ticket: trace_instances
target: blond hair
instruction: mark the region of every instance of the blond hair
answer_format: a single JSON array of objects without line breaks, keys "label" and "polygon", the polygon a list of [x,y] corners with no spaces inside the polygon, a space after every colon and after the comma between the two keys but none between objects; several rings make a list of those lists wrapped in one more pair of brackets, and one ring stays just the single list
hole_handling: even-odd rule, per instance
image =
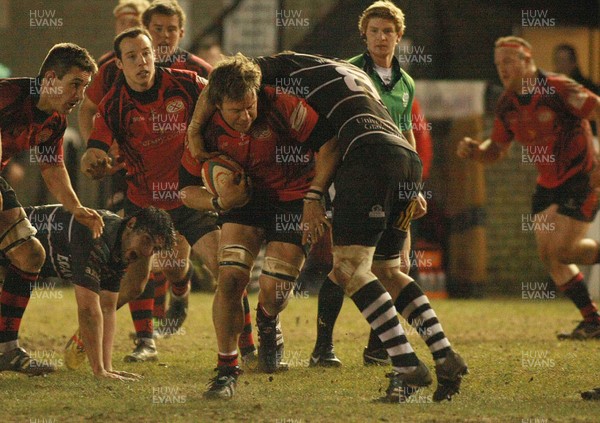
[{"label": "blond hair", "polygon": [[405,23],[404,14],[401,9],[391,2],[386,0],[379,0],[372,4],[364,10],[359,19],[358,27],[361,35],[365,36],[368,23],[371,18],[380,18],[393,21],[397,33],[401,35],[405,32]]}]

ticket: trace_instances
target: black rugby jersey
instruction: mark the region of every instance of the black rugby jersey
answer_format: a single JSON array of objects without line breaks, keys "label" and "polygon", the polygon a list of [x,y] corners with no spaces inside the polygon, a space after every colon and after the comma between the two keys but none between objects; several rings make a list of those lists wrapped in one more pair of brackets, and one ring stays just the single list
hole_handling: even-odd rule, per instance
[{"label": "black rugby jersey", "polygon": [[415,151],[399,130],[387,110],[369,76],[359,68],[344,61],[313,55],[293,53],[286,53],[273,56],[256,58],[255,62],[260,66],[263,76],[263,83],[273,85],[284,92],[301,96],[321,115],[326,117],[338,136],[344,156],[354,149],[367,144],[382,143],[397,145],[410,150]]}]

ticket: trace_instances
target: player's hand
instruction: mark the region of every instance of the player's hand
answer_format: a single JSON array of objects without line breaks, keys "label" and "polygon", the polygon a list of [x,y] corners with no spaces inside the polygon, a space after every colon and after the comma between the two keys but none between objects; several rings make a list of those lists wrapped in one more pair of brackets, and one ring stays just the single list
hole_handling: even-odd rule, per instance
[{"label": "player's hand", "polygon": [[79,206],[72,213],[75,219],[76,220],[83,225],[87,226],[91,231],[94,239],[100,237],[103,231],[104,227],[104,223],[102,218],[97,211],[83,206]]},{"label": "player's hand", "polygon": [[139,380],[132,377],[130,377],[124,376],[114,372],[115,371],[109,372],[111,371],[102,370],[101,372],[95,373],[95,377],[102,379],[107,379],[123,381],[136,381]]},{"label": "player's hand", "polygon": [[229,210],[233,208],[237,208],[242,207],[250,201],[251,195],[251,191],[249,179],[245,173],[234,175],[234,177],[225,181],[221,187],[219,198],[224,210]]},{"label": "player's hand", "polygon": [[129,378],[133,380],[141,380],[144,376],[134,373],[127,372],[125,371],[114,370],[110,370],[107,372],[112,373],[125,378]]},{"label": "player's hand", "polygon": [[427,214],[427,202],[422,193],[419,193],[415,201],[416,201],[417,204],[412,218],[414,219],[418,219],[422,217]]},{"label": "player's hand", "polygon": [[464,137],[457,145],[457,154],[459,158],[466,159],[473,158],[475,150],[479,148],[480,142],[479,142],[468,137]]},{"label": "player's hand", "polygon": [[322,205],[320,201],[304,201],[303,213],[302,217],[301,226],[303,232],[302,243],[303,245],[308,244],[316,244],[326,232],[327,228],[331,229],[331,224],[326,215],[324,206]]},{"label": "player's hand", "polygon": [[211,152],[207,152],[204,147],[205,143],[201,133],[196,133],[193,138],[186,138],[186,144],[189,151],[192,157],[200,162],[202,162],[219,155],[223,153],[217,151]]},{"label": "player's hand", "polygon": [[125,161],[123,161],[114,165],[112,160],[103,150],[91,150],[91,149],[85,152],[88,165],[83,171],[92,178],[96,180],[115,173],[126,167]]}]

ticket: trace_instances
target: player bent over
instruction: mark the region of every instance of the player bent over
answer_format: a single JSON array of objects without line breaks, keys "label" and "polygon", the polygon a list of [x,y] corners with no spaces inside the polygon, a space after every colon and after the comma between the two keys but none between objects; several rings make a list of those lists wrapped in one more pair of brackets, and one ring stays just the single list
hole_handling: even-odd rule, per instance
[{"label": "player bent over", "polygon": [[[172,248],[175,241],[175,231],[170,216],[164,211],[151,207],[143,209],[133,215],[123,218],[104,210],[97,211],[103,218],[105,225],[102,236],[94,240],[89,229],[74,220],[72,215],[59,204],[25,208],[26,215],[37,231],[36,237],[46,252],[46,259],[41,271],[41,277],[59,277],[73,282],[78,306],[80,333],[94,376],[125,380],[133,380],[137,378],[135,374],[113,370],[112,363],[112,351],[116,322],[116,306],[121,279],[126,283],[139,283],[148,277],[153,252]],[[67,366],[73,356],[66,355]]]},{"label": "player bent over", "polygon": [[[417,358],[402,329],[392,299],[404,284],[402,313],[417,329],[425,325],[431,335],[428,344],[435,356],[438,385],[433,400],[448,399],[458,391],[467,367],[462,358],[452,350],[427,299],[418,286],[401,272],[399,255],[407,227],[418,206],[418,193],[416,189],[420,182],[422,165],[413,145],[406,140],[382,104],[380,97],[368,75],[361,70],[344,62],[310,55],[289,53],[255,59],[262,69],[265,84],[294,80],[301,84],[308,103],[337,131],[337,147],[317,155],[316,174],[312,184],[324,193],[334,175],[336,194],[333,203],[333,269],[328,278],[344,289],[357,306],[383,344],[392,362],[392,372],[384,401],[403,401],[421,387],[431,384],[432,379],[426,366]],[[329,224],[317,195],[312,195],[304,202],[303,231],[314,242],[323,235],[325,225]],[[388,279],[396,290],[388,294],[381,282]]]},{"label": "player bent over", "polygon": [[[166,210],[172,217],[175,227],[186,239],[179,239],[170,260],[163,260],[162,269],[172,282],[171,289],[181,306],[171,309],[179,311],[177,316],[167,315],[169,321],[177,320],[173,330],[178,329],[186,316],[190,288],[191,266],[188,259],[191,244],[212,272],[216,272],[216,256],[219,234],[215,213],[201,213],[185,207],[179,198],[178,181],[178,166],[174,166],[168,159],[180,162],[183,153],[185,135],[196,101],[205,81],[193,72],[155,67],[151,38],[148,32],[140,27],[123,31],[115,39],[116,62],[122,72],[100,104],[86,152],[82,158],[81,169],[86,175],[96,179],[106,176],[120,166],[112,167],[107,152],[113,143],[117,142],[127,173],[128,187],[124,213],[128,215],[151,205]],[[153,285],[145,282],[140,285],[123,287],[119,301],[121,305],[143,294],[131,309],[137,336],[134,352],[125,357],[126,361],[157,360],[156,346],[153,339],[153,326],[152,315],[154,300]]]},{"label": "player bent over", "polygon": [[[37,78],[0,79],[0,156],[3,167],[16,153],[29,150],[39,164],[43,178],[49,191],[71,212],[77,221],[90,229],[95,239],[101,235],[103,226],[102,218],[96,211],[83,207],[73,189],[63,161],[62,143],[66,126],[66,117],[81,100],[85,90],[97,68],[95,62],[86,50],[74,44],[64,43],[53,46],[42,65]],[[31,288],[35,283],[45,259],[44,249],[34,236],[35,230],[27,219],[14,191],[4,179],[0,178],[0,254],[10,261],[0,299],[0,370],[11,370],[31,374],[40,374],[54,371],[53,367],[34,362],[18,344],[18,334],[20,323],[30,297]]]},{"label": "player bent over", "polygon": [[598,208],[598,197],[594,189],[600,188],[600,174],[594,154],[589,119],[594,117],[600,124],[600,98],[574,81],[562,75],[546,73],[537,67],[532,57],[531,45],[524,39],[511,36],[498,39],[495,44],[495,64],[505,90],[496,107],[496,117],[490,139],[482,143],[465,137],[456,148],[459,157],[489,164],[505,157],[513,140],[519,141],[530,162],[536,163],[538,172],[537,185],[532,200],[532,212],[535,222],[544,222],[544,225],[533,225],[539,254],[555,285],[578,307],[583,319],[572,332],[558,334],[559,339],[581,339],[600,338],[600,317],[597,306],[591,299],[582,274],[576,264],[590,265],[600,262],[599,242],[585,237]]},{"label": "player bent over", "polygon": [[223,152],[239,163],[250,178],[253,192],[250,198],[245,177],[236,185],[232,182],[228,190],[214,198],[201,184],[199,162],[185,154],[181,174],[182,197],[185,204],[196,209],[219,211],[223,222],[219,254],[219,270],[218,285],[213,305],[213,317],[218,345],[218,359],[217,376],[210,381],[204,397],[215,398],[229,398],[233,396],[240,371],[237,360],[236,341],[242,330],[243,320],[241,298],[248,283],[250,270],[264,240],[267,244],[264,265],[259,279],[260,289],[256,318],[259,340],[259,369],[269,373],[288,368],[283,361],[283,338],[279,325],[279,313],[285,308],[305,258],[300,227],[303,198],[309,190],[314,173],[313,151],[325,150],[331,134],[324,121],[302,100],[296,97],[276,92],[275,87],[261,87],[261,71],[252,61],[239,54],[221,63],[212,71],[205,93],[209,106],[205,108],[201,98],[198,103],[188,134],[191,138],[198,136],[200,127],[193,122],[204,122],[204,114],[217,108],[205,130],[205,152]]}]

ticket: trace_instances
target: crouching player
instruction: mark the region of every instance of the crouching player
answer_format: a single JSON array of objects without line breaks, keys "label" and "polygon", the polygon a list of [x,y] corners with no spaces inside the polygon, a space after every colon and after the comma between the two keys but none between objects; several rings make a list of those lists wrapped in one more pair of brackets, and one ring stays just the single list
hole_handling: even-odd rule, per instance
[{"label": "crouching player", "polygon": [[[46,259],[40,272],[40,277],[58,277],[73,282],[78,308],[78,317],[81,335],[85,343],[87,356],[95,376],[123,380],[133,380],[137,378],[136,374],[112,370],[112,350],[116,321],[116,306],[121,279],[134,282],[148,278],[152,256],[154,252],[172,247],[175,241],[175,231],[170,217],[166,212],[152,207],[141,210],[137,213],[124,219],[108,211],[98,210],[105,223],[103,234],[95,240],[90,230],[75,220],[73,216],[59,204],[25,208],[25,213],[37,232],[35,236],[46,252]],[[29,364],[32,373],[37,368],[33,361]],[[72,359],[67,354],[66,361]]]},{"label": "crouching player", "polygon": [[242,55],[238,55],[219,64],[210,75],[208,85],[198,102],[187,136],[193,138],[200,134],[200,128],[194,122],[205,122],[206,114],[211,114],[216,109],[204,132],[207,152],[221,151],[241,164],[251,179],[253,192],[251,200],[245,177],[237,185],[233,183],[218,197],[213,197],[201,184],[199,162],[192,158],[188,150],[184,155],[180,179],[183,201],[190,208],[220,211],[223,224],[219,249],[219,269],[218,286],[213,305],[213,317],[219,350],[217,376],[210,381],[205,397],[213,398],[229,398],[233,396],[240,369],[238,365],[236,343],[243,326],[242,295],[249,281],[249,273],[263,241],[267,242],[265,262],[259,281],[260,287],[256,319],[259,339],[259,369],[269,373],[287,368],[281,360],[283,353],[283,339],[279,323],[279,313],[284,309],[304,261],[300,223],[304,197],[309,192],[314,173],[313,150],[325,149],[331,134],[323,120],[301,99],[276,92],[274,87],[261,87],[261,72],[257,65]]}]

